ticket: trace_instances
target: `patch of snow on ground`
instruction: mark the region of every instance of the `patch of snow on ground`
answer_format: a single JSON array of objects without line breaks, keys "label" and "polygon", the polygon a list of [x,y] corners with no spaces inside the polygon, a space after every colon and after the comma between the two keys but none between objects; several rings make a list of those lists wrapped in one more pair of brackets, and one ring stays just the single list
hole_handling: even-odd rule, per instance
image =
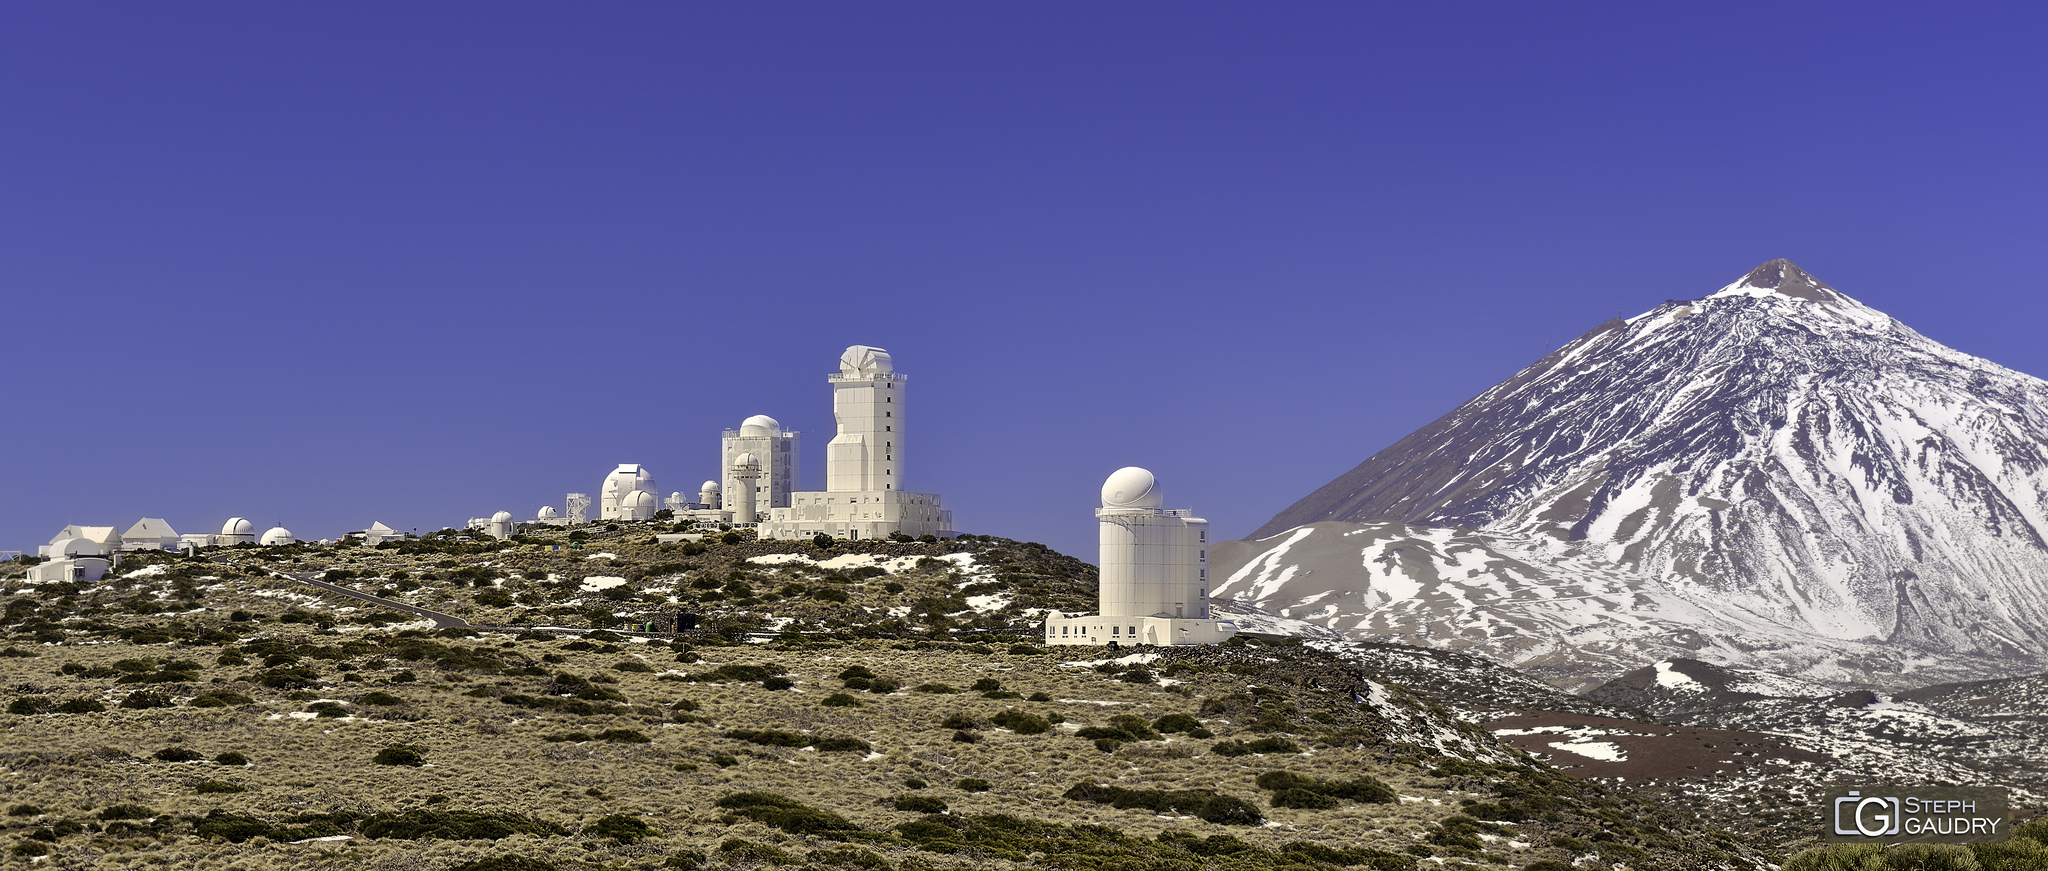
[{"label": "patch of snow on ground", "polygon": [[1627,754],[1615,743],[1603,741],[1574,740],[1567,742],[1548,742],[1550,747],[1600,761],[1618,762],[1627,761]]},{"label": "patch of snow on ground", "polygon": [[168,572],[170,568],[168,564],[158,563],[126,573],[123,577],[132,578],[150,577],[164,574]]},{"label": "patch of snow on ground", "polygon": [[602,552],[585,556],[585,560],[590,560],[609,559],[614,560],[618,559],[618,555],[610,552]]},{"label": "patch of snow on ground", "polygon": [[625,585],[627,581],[624,577],[602,576],[590,576],[585,578],[579,589],[585,592],[600,592],[604,590]]},{"label": "patch of snow on ground", "polygon": [[1655,665],[1657,673],[1657,682],[1659,686],[1669,689],[1681,691],[1699,692],[1705,689],[1704,685],[1691,677],[1674,669],[1671,661],[1658,661]]},{"label": "patch of snow on ground", "polygon": [[999,611],[1010,603],[1009,594],[999,593],[988,595],[967,597],[966,601],[970,609],[979,613],[987,613]]},{"label": "patch of snow on ground", "polygon": [[1073,661],[1062,663],[1062,667],[1070,667],[1091,668],[1105,664],[1113,664],[1124,666],[1149,663],[1157,659],[1160,654],[1152,653],[1137,653],[1117,658],[1082,661]]},{"label": "patch of snow on ground", "polygon": [[748,557],[745,562],[761,565],[782,565],[795,563],[799,564],[814,565],[815,561],[806,555],[789,553],[779,553]]}]

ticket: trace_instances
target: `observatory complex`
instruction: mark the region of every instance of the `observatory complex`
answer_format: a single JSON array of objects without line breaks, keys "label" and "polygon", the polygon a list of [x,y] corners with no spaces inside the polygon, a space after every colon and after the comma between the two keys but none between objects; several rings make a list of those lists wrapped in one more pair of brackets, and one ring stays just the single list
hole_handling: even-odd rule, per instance
[{"label": "observatory complex", "polygon": [[[763,539],[809,538],[821,534],[848,539],[881,538],[900,533],[913,536],[953,534],[951,512],[942,508],[938,495],[901,490],[906,439],[907,376],[894,370],[892,356],[884,349],[855,344],[841,354],[839,371],[826,377],[832,387],[836,435],[827,445],[826,490],[790,493],[786,504],[770,504],[756,534]],[[728,476],[726,507],[746,497],[735,490],[741,479]]]},{"label": "observatory complex", "polygon": [[1223,643],[1237,633],[1234,622],[1210,618],[1207,571],[1207,522],[1184,509],[1164,509],[1155,476],[1144,468],[1126,467],[1113,472],[1101,489],[1101,507],[1096,510],[1099,532],[1099,613],[1092,615],[1070,615],[1049,611],[1045,624],[1046,645],[1104,645],[1108,643],[1162,645]]}]

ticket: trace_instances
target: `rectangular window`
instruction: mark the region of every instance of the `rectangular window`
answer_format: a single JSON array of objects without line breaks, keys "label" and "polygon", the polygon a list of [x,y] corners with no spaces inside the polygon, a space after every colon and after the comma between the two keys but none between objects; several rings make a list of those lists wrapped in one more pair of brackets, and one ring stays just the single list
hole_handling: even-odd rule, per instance
[{"label": "rectangular window", "polygon": [[893,411],[885,411],[885,417],[893,417]]},{"label": "rectangular window", "polygon": [[1130,626],[1128,634],[1134,637],[1136,634],[1136,626]]},{"label": "rectangular window", "polygon": [[1112,626],[1111,629],[1111,634],[1114,636],[1121,634],[1119,633],[1120,627]]}]

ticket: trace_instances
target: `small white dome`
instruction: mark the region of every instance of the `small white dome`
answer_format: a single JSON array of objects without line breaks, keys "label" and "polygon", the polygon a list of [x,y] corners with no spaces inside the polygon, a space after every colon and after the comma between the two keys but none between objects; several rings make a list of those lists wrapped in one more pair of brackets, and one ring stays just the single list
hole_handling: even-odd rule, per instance
[{"label": "small white dome", "polygon": [[761,464],[752,452],[742,452],[735,457],[734,462],[734,466],[750,466],[757,467]]},{"label": "small white dome", "polygon": [[651,509],[655,508],[656,498],[653,493],[643,490],[636,490],[626,495],[621,501],[621,507],[627,509],[637,509],[642,508]]},{"label": "small white dome", "polygon": [[235,517],[228,520],[221,529],[221,535],[253,535],[255,530],[252,522],[245,518]]},{"label": "small white dome", "polygon": [[496,523],[507,523],[512,522],[512,515],[507,511],[497,511],[491,518],[491,522]]},{"label": "small white dome", "polygon": [[1108,508],[1159,508],[1163,503],[1157,488],[1156,477],[1148,470],[1138,467],[1124,467],[1113,473],[1105,482],[1101,491],[1102,506]]},{"label": "small white dome", "polygon": [[274,546],[290,544],[296,541],[292,533],[286,528],[280,526],[269,529],[261,536],[260,544],[267,546]]},{"label": "small white dome", "polygon": [[861,345],[848,347],[842,355],[840,363],[842,375],[865,375],[870,376],[893,373],[893,357],[884,349]]},{"label": "small white dome", "polygon": [[537,513],[537,519],[545,521],[555,519],[559,517],[559,512],[553,505],[543,505]]},{"label": "small white dome", "polygon": [[767,436],[776,434],[780,432],[779,422],[773,418],[766,415],[754,415],[743,421],[740,430],[742,436]]},{"label": "small white dome", "polygon": [[711,492],[713,493],[720,492],[721,486],[719,482],[715,481],[705,481],[700,488],[700,493],[705,492]]}]

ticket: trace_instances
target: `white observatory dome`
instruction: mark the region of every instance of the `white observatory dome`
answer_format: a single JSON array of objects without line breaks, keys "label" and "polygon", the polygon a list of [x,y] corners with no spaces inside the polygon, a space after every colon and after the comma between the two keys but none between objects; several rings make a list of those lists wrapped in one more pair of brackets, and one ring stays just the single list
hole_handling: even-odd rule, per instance
[{"label": "white observatory dome", "polygon": [[654,508],[656,503],[656,497],[651,491],[637,490],[629,493],[622,499],[620,504],[622,508],[629,510],[646,509],[651,512]]},{"label": "white observatory dome", "polygon": [[507,511],[497,511],[491,518],[491,522],[496,523],[507,523],[512,522],[512,515]]},{"label": "white observatory dome", "polygon": [[296,541],[291,531],[280,526],[269,529],[262,535],[260,543],[265,546],[274,546],[290,544]]},{"label": "white observatory dome", "polygon": [[716,481],[705,481],[700,488],[700,493],[707,492],[720,492],[722,486]]},{"label": "white observatory dome", "polygon": [[1148,470],[1138,467],[1124,467],[1111,474],[1105,482],[1101,491],[1102,506],[1106,508],[1159,508],[1162,504],[1162,499],[1158,491],[1156,477]]},{"label": "white observatory dome", "polygon": [[761,464],[752,452],[742,452],[735,457],[734,462],[734,466],[752,466],[757,467]]},{"label": "white observatory dome", "polygon": [[779,422],[773,418],[766,415],[754,415],[743,421],[740,430],[741,436],[771,436],[779,433]]},{"label": "white observatory dome", "polygon": [[220,534],[225,536],[248,535],[253,535],[255,531],[252,522],[245,518],[235,517],[228,520],[223,526]]},{"label": "white observatory dome", "polygon": [[543,505],[537,513],[537,519],[543,521],[553,520],[559,518],[559,512],[553,505]]},{"label": "white observatory dome", "polygon": [[884,349],[861,345],[855,345],[846,349],[840,361],[841,373],[845,375],[867,375],[888,374],[893,372],[893,357]]}]

